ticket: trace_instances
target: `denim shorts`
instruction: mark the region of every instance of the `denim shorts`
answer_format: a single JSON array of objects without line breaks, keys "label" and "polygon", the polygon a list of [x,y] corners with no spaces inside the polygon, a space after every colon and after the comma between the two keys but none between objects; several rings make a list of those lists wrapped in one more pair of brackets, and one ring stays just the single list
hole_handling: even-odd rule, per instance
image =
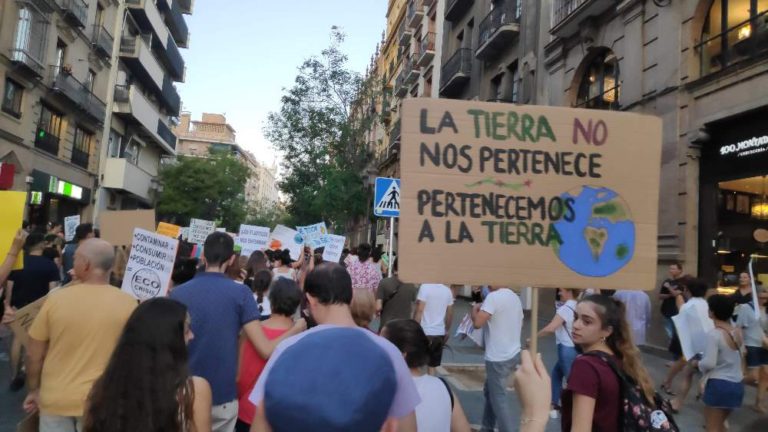
[{"label": "denim shorts", "polygon": [[741,406],[744,398],[744,384],[741,382],[735,382],[719,379],[709,379],[706,384],[703,397],[703,401],[705,405],[710,407],[730,410],[735,409]]},{"label": "denim shorts", "polygon": [[761,347],[757,347],[747,346],[746,361],[747,367],[757,367],[761,366],[768,365],[768,349]]}]

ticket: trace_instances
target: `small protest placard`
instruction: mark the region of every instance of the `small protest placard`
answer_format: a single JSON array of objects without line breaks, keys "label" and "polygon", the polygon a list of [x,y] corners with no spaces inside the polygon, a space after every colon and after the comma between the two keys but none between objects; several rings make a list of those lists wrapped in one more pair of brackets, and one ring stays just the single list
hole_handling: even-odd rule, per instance
[{"label": "small protest placard", "polygon": [[[18,230],[22,228],[24,209],[27,194],[25,192],[7,191],[0,191],[0,200],[3,204],[2,212],[0,210],[0,257],[5,257],[9,250]],[[19,253],[12,269],[21,269],[23,266],[23,254]]]},{"label": "small protest placard", "polygon": [[168,290],[178,247],[178,240],[169,238],[143,229],[138,228],[134,230],[131,250],[123,279],[122,290],[140,300],[147,300],[152,298],[165,296]]},{"label": "small protest placard", "polygon": [[279,250],[288,249],[292,259],[297,260],[301,257],[304,241],[303,236],[297,231],[282,225],[277,225],[272,232],[270,238],[268,248],[272,250]]},{"label": "small protest placard", "polygon": [[74,239],[76,229],[79,224],[80,226],[80,215],[75,215],[71,216],[64,217],[64,223],[65,239],[68,243]]},{"label": "small protest placard", "polygon": [[175,239],[178,238],[181,231],[181,227],[180,226],[164,222],[160,222],[157,227],[156,232],[159,234],[167,236]]},{"label": "small protest placard", "polygon": [[270,230],[268,227],[264,227],[242,224],[239,229],[239,233],[237,237],[237,242],[241,247],[241,256],[248,256],[255,251],[260,250],[265,250],[267,246],[270,236]]},{"label": "small protest placard", "polygon": [[327,234],[327,241],[324,248],[323,255],[323,261],[334,262],[339,263],[342,255],[344,246],[346,241],[346,237],[332,234]]},{"label": "small protest placard", "polygon": [[304,239],[305,244],[310,245],[314,249],[326,246],[328,231],[325,222],[321,222],[319,223],[307,226],[303,226],[297,227],[297,229]]},{"label": "small protest placard", "polygon": [[132,234],[135,228],[140,228],[149,231],[154,231],[156,226],[154,210],[151,209],[147,210],[104,211],[98,217],[101,234],[101,238],[106,241],[115,246],[129,246],[133,238]]},{"label": "small protest placard", "polygon": [[9,326],[14,333],[14,337],[18,337],[24,346],[26,346],[28,339],[28,331],[42,307],[47,298],[47,295],[35,301],[14,312],[14,320],[9,323]]},{"label": "small protest placard", "polygon": [[215,222],[201,219],[197,219],[193,218],[190,223],[189,232],[189,236],[188,240],[190,243],[203,245],[205,241],[208,236],[215,231]]}]

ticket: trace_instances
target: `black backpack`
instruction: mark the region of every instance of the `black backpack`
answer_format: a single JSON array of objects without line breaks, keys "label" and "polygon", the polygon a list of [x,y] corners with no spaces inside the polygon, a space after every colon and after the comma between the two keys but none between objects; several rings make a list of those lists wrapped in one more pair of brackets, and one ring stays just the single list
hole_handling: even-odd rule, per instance
[{"label": "black backpack", "polygon": [[680,430],[671,414],[672,410],[668,400],[664,399],[655,391],[653,401],[647,401],[640,387],[632,378],[628,376],[618,367],[610,356],[605,353],[595,351],[583,354],[600,358],[607,363],[619,379],[621,395],[620,426],[622,432],[679,432]]}]

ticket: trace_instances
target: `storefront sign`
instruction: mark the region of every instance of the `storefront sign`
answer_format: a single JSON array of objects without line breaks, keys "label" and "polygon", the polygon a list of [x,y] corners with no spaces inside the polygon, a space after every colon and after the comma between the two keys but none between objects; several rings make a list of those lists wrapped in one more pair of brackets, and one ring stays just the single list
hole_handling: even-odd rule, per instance
[{"label": "storefront sign", "polygon": [[62,180],[57,177],[34,169],[31,173],[32,181],[31,190],[37,192],[50,194],[60,196],[86,204],[90,201],[91,195],[91,190],[82,186]]},{"label": "storefront sign", "polygon": [[730,144],[722,145],[719,150],[720,156],[724,156],[731,157],[729,156],[744,157],[754,155],[768,151],[768,135],[764,135],[760,136],[755,136],[745,140]]},{"label": "storefront sign", "polygon": [[133,233],[133,238],[130,255],[127,263],[122,286],[122,290],[142,301],[157,297],[164,297],[168,290],[172,274],[178,246],[178,240],[157,234],[137,227]]},{"label": "storefront sign", "polygon": [[30,192],[30,205],[41,205],[42,203],[43,193],[41,192],[37,192],[34,191]]},{"label": "storefront sign", "polygon": [[13,164],[5,163],[0,163],[0,189],[5,190],[13,188],[13,183],[15,171],[15,167]]},{"label": "storefront sign", "polygon": [[644,115],[594,110],[416,98],[403,101],[401,160],[402,197],[399,236],[400,278],[411,283],[435,281],[453,284],[653,290],[656,281],[658,205],[662,124],[659,118]]}]

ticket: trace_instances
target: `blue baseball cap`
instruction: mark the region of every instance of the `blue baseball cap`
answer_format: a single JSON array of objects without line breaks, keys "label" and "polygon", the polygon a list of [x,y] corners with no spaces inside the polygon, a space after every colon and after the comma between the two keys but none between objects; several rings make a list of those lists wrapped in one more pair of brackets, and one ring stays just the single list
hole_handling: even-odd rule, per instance
[{"label": "blue baseball cap", "polygon": [[282,352],[273,365],[266,378],[264,393],[264,407],[267,420],[274,432],[296,432],[300,431],[327,432],[349,431],[354,432],[378,432],[386,420],[397,389],[397,381],[394,367],[387,353],[359,328],[331,328],[308,334]]}]

